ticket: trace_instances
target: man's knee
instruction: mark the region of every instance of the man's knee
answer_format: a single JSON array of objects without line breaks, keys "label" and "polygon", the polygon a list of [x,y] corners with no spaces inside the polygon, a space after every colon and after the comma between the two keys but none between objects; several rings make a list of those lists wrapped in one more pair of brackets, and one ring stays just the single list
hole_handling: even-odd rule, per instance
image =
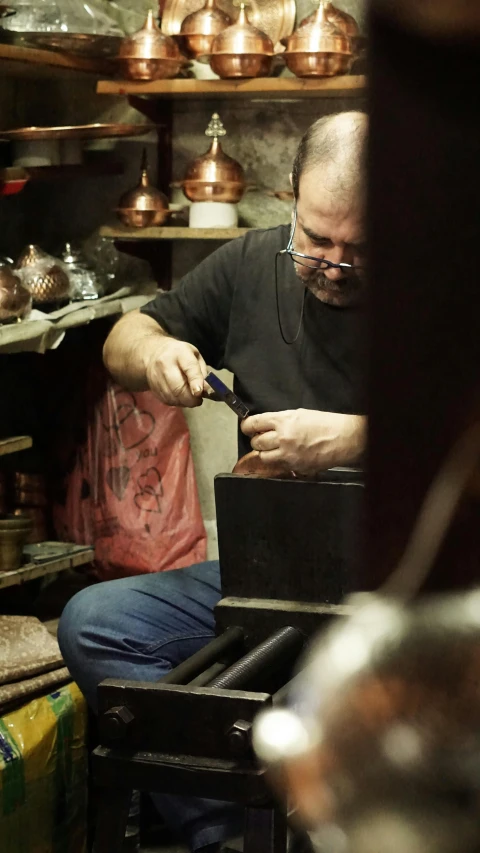
[{"label": "man's knee", "polygon": [[88,653],[89,641],[93,634],[98,638],[102,632],[102,625],[108,617],[109,610],[106,606],[105,598],[103,592],[108,583],[103,583],[91,586],[79,592],[69,601],[64,610],[61,617],[58,630],[58,640],[63,655],[68,665],[73,660]]}]

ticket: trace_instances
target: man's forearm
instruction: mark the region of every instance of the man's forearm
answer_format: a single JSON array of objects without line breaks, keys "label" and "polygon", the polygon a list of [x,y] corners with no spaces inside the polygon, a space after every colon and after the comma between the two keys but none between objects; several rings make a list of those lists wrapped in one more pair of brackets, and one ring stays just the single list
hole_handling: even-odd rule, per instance
[{"label": "man's forearm", "polygon": [[146,375],[146,366],[149,356],[159,339],[164,338],[167,334],[154,319],[138,311],[134,311],[127,314],[115,325],[106,340],[103,350],[103,356],[105,365],[116,382],[128,390],[135,391],[149,390]]}]

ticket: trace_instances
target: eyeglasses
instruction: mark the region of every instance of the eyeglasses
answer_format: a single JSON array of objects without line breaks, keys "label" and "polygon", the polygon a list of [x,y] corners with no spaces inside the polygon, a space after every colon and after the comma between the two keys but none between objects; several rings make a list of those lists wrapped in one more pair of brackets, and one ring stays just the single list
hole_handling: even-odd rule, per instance
[{"label": "eyeglasses", "polygon": [[293,243],[297,220],[297,210],[295,205],[293,211],[293,220],[288,243],[286,249],[280,251],[278,254],[288,254],[294,262],[300,265],[318,270],[338,269],[346,273],[364,269],[359,265],[353,265],[345,263],[334,263],[322,258],[318,258],[298,252],[293,247]]}]

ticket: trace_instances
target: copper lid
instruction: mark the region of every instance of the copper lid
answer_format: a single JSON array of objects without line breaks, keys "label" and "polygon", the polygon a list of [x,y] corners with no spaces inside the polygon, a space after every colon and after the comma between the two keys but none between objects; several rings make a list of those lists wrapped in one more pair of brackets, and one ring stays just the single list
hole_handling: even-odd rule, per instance
[{"label": "copper lid", "polygon": [[169,205],[167,197],[160,191],[151,185],[149,181],[147,166],[146,150],[144,150],[142,157],[140,180],[138,185],[124,194],[119,201],[118,208],[126,210],[148,211],[155,210],[161,211],[168,210]]},{"label": "copper lid", "polygon": [[[359,37],[360,31],[355,18],[346,12],[337,8],[330,2],[326,2],[326,14],[327,20],[350,38],[355,40]],[[318,10],[317,9],[301,21],[300,27],[315,21]]]},{"label": "copper lid", "polygon": [[227,134],[218,114],[214,112],[205,132],[205,136],[212,137],[211,145],[205,154],[194,160],[187,170],[185,176],[185,181],[199,181],[211,184],[227,181],[245,184],[243,167],[235,160],[224,153],[219,138]]},{"label": "copper lid", "polygon": [[268,35],[249,23],[245,8],[246,4],[241,1],[239,15],[237,21],[215,37],[212,46],[212,54],[216,55],[223,54],[237,55],[246,54],[252,55],[259,54],[270,56],[274,54],[274,47],[272,42]]},{"label": "copper lid", "polygon": [[213,137],[211,145],[206,153],[193,161],[187,170],[181,185],[186,196],[191,202],[206,201],[218,201],[228,203],[237,203],[243,195],[246,185],[242,166],[232,158],[225,154],[219,140],[219,136],[225,136],[226,132],[218,114],[214,113],[205,132],[206,137]]},{"label": "copper lid", "polygon": [[309,53],[351,55],[352,51],[350,39],[336,26],[328,20],[327,9],[328,3],[321,0],[312,22],[300,26],[288,40],[286,54],[293,53]]},{"label": "copper lid", "polygon": [[14,266],[15,269],[19,269],[36,264],[40,261],[45,260],[49,257],[44,251],[34,244],[29,244],[22,252],[18,258]]},{"label": "copper lid", "polygon": [[232,24],[231,18],[216,5],[216,0],[206,0],[204,6],[200,9],[186,16],[181,25],[181,35],[202,35],[215,36]]},{"label": "copper lid", "polygon": [[159,28],[154,18],[153,10],[150,10],[143,28],[132,35],[123,39],[119,49],[118,58],[123,59],[181,59],[182,55],[174,39],[162,33]]}]

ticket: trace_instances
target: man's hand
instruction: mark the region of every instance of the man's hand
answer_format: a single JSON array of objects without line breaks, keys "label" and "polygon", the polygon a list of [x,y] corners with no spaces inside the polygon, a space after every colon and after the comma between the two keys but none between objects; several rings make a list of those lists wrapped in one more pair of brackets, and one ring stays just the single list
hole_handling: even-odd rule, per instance
[{"label": "man's hand", "polygon": [[246,418],[241,425],[242,432],[252,438],[251,445],[253,449],[259,451],[262,462],[281,464],[287,469],[301,475],[313,474],[319,471],[338,466],[357,465],[365,448],[366,438],[366,417],[301,409],[272,413],[259,414]]},{"label": "man's hand", "polygon": [[204,379],[208,371],[205,363],[197,348],[188,343],[165,336],[152,335],[144,344],[145,348],[143,354],[147,382],[150,389],[164,403],[171,406],[179,406],[191,408],[201,405],[204,388]]}]

